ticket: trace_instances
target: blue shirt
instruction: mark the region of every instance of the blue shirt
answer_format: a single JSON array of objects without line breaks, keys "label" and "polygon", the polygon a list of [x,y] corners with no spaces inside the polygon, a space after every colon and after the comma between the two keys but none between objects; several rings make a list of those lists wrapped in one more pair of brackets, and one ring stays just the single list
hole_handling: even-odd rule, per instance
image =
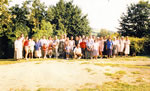
[{"label": "blue shirt", "polygon": [[39,50],[41,46],[41,42],[36,42],[35,45],[35,50]]},{"label": "blue shirt", "polygon": [[108,40],[107,41],[107,49],[112,49],[113,42]]}]

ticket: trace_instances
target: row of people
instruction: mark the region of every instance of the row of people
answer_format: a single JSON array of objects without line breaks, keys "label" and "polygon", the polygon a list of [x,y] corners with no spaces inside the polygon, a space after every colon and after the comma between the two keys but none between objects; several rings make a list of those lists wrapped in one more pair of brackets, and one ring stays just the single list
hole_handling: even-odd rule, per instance
[{"label": "row of people", "polygon": [[49,57],[50,58],[52,57],[59,58],[57,57],[69,59],[70,58],[76,58],[93,59],[91,58],[97,59],[98,55],[99,56],[102,58],[105,56],[103,55],[107,55],[108,58],[112,57],[116,57],[119,53],[122,56],[124,54],[127,56],[130,52],[130,41],[127,36],[126,38],[123,37],[119,38],[119,37],[111,39],[111,37],[109,37],[106,39],[105,37],[101,37],[89,36],[76,36],[74,40],[74,38],[72,35],[70,39],[69,38],[65,36],[61,36],[59,40],[56,35],[54,38],[50,37],[47,40],[45,36],[44,36],[40,39],[36,39],[34,42],[33,38],[29,39],[27,38],[29,37],[24,38],[23,34],[22,36],[18,38],[15,42],[15,58],[17,59],[21,59],[23,58],[22,54],[23,48],[25,51],[25,59],[29,58],[27,57],[33,58],[33,56],[40,58],[41,57],[45,58]]}]

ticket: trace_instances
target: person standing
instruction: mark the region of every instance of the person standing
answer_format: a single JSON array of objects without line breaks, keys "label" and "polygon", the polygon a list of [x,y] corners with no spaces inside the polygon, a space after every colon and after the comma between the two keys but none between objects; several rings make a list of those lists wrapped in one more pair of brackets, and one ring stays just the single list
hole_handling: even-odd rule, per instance
[{"label": "person standing", "polygon": [[65,47],[66,57],[67,61],[68,60],[70,55],[71,49],[70,44],[68,42]]},{"label": "person standing", "polygon": [[102,58],[103,58],[103,54],[104,46],[104,42],[103,37],[100,37],[99,44],[99,53],[101,57]]},{"label": "person standing", "polygon": [[42,47],[44,58],[45,59],[47,59],[46,55],[47,57],[47,44],[44,43]]},{"label": "person standing", "polygon": [[26,61],[28,57],[29,47],[29,41],[27,36],[24,41],[24,44],[25,56]]},{"label": "person standing", "polygon": [[113,43],[111,39],[110,37],[107,41],[107,48],[106,46],[107,50],[107,58],[109,58],[113,55],[112,54]]},{"label": "person standing", "polygon": [[29,57],[33,59],[33,55],[35,43],[32,37],[29,41],[29,55],[30,53]]},{"label": "person standing", "polygon": [[50,59],[52,56],[53,48],[52,43],[53,45],[53,41],[51,37],[49,37],[48,44],[48,55]]},{"label": "person standing", "polygon": [[97,39],[94,40],[93,49],[93,58],[97,59],[97,58],[99,54],[99,44],[97,40]]},{"label": "person standing", "polygon": [[79,43],[79,37],[77,35],[75,38],[75,45],[76,47]]},{"label": "person standing", "polygon": [[121,58],[123,56],[125,45],[124,37],[122,35],[120,42],[120,52]]},{"label": "person standing", "polygon": [[35,44],[34,48],[35,46],[35,57],[41,58],[40,57],[42,56],[41,51],[41,44],[39,40],[37,39],[36,38]]},{"label": "person standing", "polygon": [[[46,36],[43,36],[41,40],[40,38],[40,40],[42,48],[45,43],[46,47],[48,44],[48,40],[47,42]],[[44,57],[44,51],[42,49],[42,57]]]},{"label": "person standing", "polygon": [[69,39],[69,44],[71,48],[70,55],[73,59],[73,50],[75,46],[75,40],[74,42],[73,37],[72,35],[70,41]]},{"label": "person standing", "polygon": [[59,56],[58,52],[59,40],[59,38],[58,40],[56,35],[53,41],[53,49],[55,54],[55,58],[58,58],[58,54]]},{"label": "person standing", "polygon": [[116,37],[112,38],[114,39],[113,42],[113,51],[112,49],[113,58],[115,58],[118,52],[117,48],[118,44],[118,40],[117,42]]},{"label": "person standing", "polygon": [[14,52],[15,50],[14,55],[14,59],[18,60],[22,59],[23,55],[22,57],[23,44],[21,43],[23,43],[20,37],[18,37],[16,41],[15,39],[14,46]]},{"label": "person standing", "polygon": [[125,44],[125,52],[124,52],[126,57],[129,55],[130,51],[130,39],[129,41],[128,37],[126,37]]},{"label": "person standing", "polygon": [[81,41],[80,45],[82,52],[82,57],[85,58],[86,45],[85,39],[82,39],[82,43]]},{"label": "person standing", "polygon": [[88,40],[86,43],[86,59],[91,59],[92,58],[91,54],[92,50],[92,42],[91,44],[89,37]]}]

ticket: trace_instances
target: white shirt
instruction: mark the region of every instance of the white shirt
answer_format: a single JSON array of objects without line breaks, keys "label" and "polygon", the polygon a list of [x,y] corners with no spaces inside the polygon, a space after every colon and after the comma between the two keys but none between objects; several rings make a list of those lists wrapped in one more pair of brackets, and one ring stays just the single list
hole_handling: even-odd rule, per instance
[{"label": "white shirt", "polygon": [[73,50],[75,43],[75,41],[74,40],[70,40],[69,43],[70,46],[72,50]]},{"label": "white shirt", "polygon": [[77,54],[81,54],[81,48],[79,46],[77,49],[77,46],[74,50],[74,53]]},{"label": "white shirt", "polygon": [[22,40],[20,39],[18,40],[16,40],[14,44],[15,48],[15,49],[19,49],[22,50],[23,48]]},{"label": "white shirt", "polygon": [[49,42],[45,39],[41,39],[40,41],[42,46],[45,44],[48,45],[47,43]]},{"label": "white shirt", "polygon": [[35,42],[32,40],[30,42],[29,40],[29,45],[31,49],[34,49]]}]

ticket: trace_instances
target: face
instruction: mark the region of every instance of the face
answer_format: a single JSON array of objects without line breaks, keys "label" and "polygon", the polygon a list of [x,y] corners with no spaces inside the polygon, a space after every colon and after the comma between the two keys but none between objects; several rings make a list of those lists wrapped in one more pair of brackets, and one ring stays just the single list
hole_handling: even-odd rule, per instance
[{"label": "face", "polygon": [[28,37],[26,37],[26,40],[28,40]]},{"label": "face", "polygon": [[73,36],[71,36],[71,40],[73,40]]},{"label": "face", "polygon": [[36,39],[36,42],[38,42],[38,39]]}]

